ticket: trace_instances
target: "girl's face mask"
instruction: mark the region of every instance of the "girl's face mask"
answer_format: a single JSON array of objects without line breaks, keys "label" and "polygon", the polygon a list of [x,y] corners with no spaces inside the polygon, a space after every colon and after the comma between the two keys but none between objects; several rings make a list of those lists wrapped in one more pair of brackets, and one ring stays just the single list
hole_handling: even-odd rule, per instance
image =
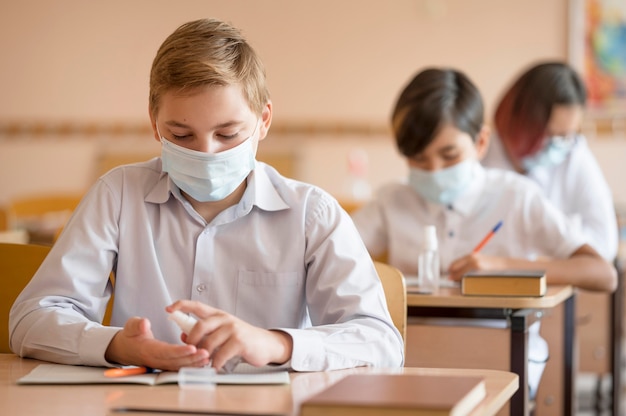
[{"label": "girl's face mask", "polygon": [[163,171],[168,173],[173,182],[183,191],[194,199],[201,202],[216,201],[222,200],[232,193],[246,178],[255,167],[255,153],[253,136],[257,133],[259,123],[258,122],[251,136],[235,147],[219,153],[208,153],[191,150],[175,144],[164,138],[157,129],[162,145],[161,158],[162,156]]},{"label": "girl's face mask", "polygon": [[578,136],[574,135],[569,136],[551,136],[546,142],[543,148],[533,155],[528,156],[522,159],[522,167],[528,172],[536,168],[543,167],[549,168],[560,165],[567,157],[576,143]]}]

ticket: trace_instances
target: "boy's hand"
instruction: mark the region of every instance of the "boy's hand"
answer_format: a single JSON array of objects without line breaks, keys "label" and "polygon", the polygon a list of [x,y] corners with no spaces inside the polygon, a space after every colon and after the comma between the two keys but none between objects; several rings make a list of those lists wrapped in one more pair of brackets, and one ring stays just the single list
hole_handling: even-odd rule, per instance
[{"label": "boy's hand", "polygon": [[488,256],[478,253],[471,253],[452,262],[449,268],[449,279],[456,281],[460,281],[463,275],[468,272],[478,270],[498,270],[507,268],[507,263],[505,258],[492,256]]},{"label": "boy's hand", "polygon": [[135,317],[129,319],[122,330],[115,335],[106,350],[105,357],[107,361],[124,365],[132,365],[145,366],[159,369],[176,371],[182,367],[201,367],[209,364],[209,353],[205,350],[199,349],[192,345],[173,345],[155,339],[150,327],[150,320],[143,318]]},{"label": "boy's hand", "polygon": [[212,366],[218,370],[222,368],[227,361],[234,357],[240,357],[246,362],[254,366],[261,366],[272,363],[279,364],[287,362],[291,357],[293,346],[292,337],[285,332],[262,329],[249,324],[225,312],[202,303],[188,300],[181,300],[165,308],[169,312],[179,310],[186,313],[192,313],[199,320],[188,335],[181,334],[181,339],[187,344],[207,351],[212,362]]}]

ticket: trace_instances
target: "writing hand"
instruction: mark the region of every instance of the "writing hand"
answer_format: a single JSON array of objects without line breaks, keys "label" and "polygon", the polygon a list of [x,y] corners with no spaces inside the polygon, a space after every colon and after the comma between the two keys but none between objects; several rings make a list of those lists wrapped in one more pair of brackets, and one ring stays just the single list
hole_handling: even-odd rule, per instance
[{"label": "writing hand", "polygon": [[448,270],[449,272],[449,277],[451,280],[460,281],[465,273],[478,270],[498,270],[507,268],[507,262],[505,258],[492,256],[488,256],[478,253],[472,253],[457,259],[451,263]]}]

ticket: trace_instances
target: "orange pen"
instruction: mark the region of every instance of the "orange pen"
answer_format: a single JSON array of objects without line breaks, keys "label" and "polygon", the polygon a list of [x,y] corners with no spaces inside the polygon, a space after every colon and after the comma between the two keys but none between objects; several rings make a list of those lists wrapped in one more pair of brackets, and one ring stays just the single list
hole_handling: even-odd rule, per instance
[{"label": "orange pen", "polygon": [[491,239],[502,225],[504,221],[499,221],[494,227],[483,239],[478,245],[474,248],[473,253],[478,253]]},{"label": "orange pen", "polygon": [[150,373],[154,372],[154,369],[147,367],[126,367],[122,368],[114,368],[108,369],[104,371],[104,376],[113,378],[116,377],[120,377]]}]

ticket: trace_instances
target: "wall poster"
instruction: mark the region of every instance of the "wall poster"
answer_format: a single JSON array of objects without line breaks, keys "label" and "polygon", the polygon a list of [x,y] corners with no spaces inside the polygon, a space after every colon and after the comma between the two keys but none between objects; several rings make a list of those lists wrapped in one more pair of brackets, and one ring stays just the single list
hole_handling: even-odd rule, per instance
[{"label": "wall poster", "polygon": [[588,106],[591,113],[601,118],[608,118],[623,123],[626,119],[626,0],[570,0],[570,61],[584,77],[588,91]]}]

